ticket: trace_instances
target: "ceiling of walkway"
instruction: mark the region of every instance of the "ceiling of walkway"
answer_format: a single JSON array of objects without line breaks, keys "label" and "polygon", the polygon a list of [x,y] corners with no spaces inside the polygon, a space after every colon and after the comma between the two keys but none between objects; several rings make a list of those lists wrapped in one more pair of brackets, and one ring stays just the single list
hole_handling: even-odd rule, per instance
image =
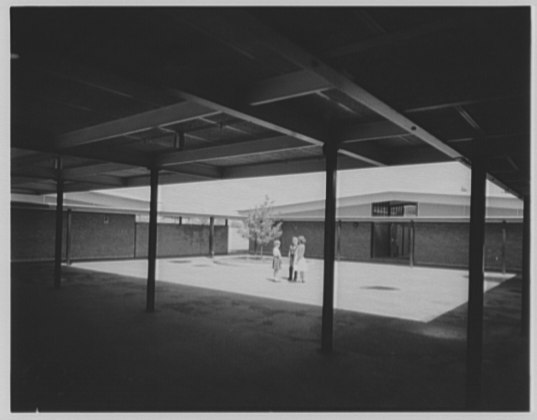
[{"label": "ceiling of walkway", "polygon": [[11,192],[42,194],[55,192],[56,158],[61,155],[66,192],[149,185],[149,167],[161,168],[160,183],[171,183],[319,171],[324,169],[322,144],[340,143],[339,169],[459,160],[470,164],[478,159],[484,161],[491,178],[518,195],[529,194],[530,7],[460,8],[330,7],[270,8],[87,8],[11,8]]}]

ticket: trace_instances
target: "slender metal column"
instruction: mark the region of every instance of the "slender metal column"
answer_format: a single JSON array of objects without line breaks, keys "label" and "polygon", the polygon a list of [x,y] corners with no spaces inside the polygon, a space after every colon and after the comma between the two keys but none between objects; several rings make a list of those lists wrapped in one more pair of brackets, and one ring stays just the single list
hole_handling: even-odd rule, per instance
[{"label": "slender metal column", "polygon": [[413,220],[410,223],[410,227],[409,254],[409,263],[410,267],[414,267],[415,263],[414,249],[415,247],[415,224]]},{"label": "slender metal column", "polygon": [[133,259],[136,259],[137,255],[137,242],[138,232],[138,228],[136,220],[136,216],[135,215],[134,224],[134,229],[133,227],[134,232],[133,249]]},{"label": "slender metal column", "polygon": [[323,295],[322,322],[322,353],[330,353],[333,349],[333,338],[334,284],[334,277],[336,226],[336,218],[337,154],[338,148],[337,144],[325,143],[323,150],[325,155],[326,167],[326,188],[325,211],[324,254],[324,272]]},{"label": "slender metal column", "polygon": [[212,215],[210,218],[210,222],[209,241],[209,254],[211,258],[213,258],[215,253],[214,248],[215,248],[214,245],[214,218]]},{"label": "slender metal column", "polygon": [[485,189],[486,173],[483,161],[475,157],[472,162],[471,183],[470,235],[469,254],[469,285],[467,331],[466,380],[466,407],[471,410],[478,409],[481,399],[482,377],[483,316],[484,256],[485,221],[485,209],[486,193]]},{"label": "slender metal column", "polygon": [[61,285],[62,266],[61,268],[62,259],[63,213],[64,184],[62,168],[62,162],[61,157],[58,157],[56,161],[56,168],[57,174],[56,185],[57,189],[56,194],[57,194],[56,209],[56,221],[55,244],[55,254],[54,277],[54,288],[59,289]]},{"label": "slender metal column", "polygon": [[528,195],[524,197],[523,222],[523,239],[522,284],[522,304],[521,335],[524,337],[529,337],[530,327],[530,254],[530,229],[531,225],[530,214],[530,196]]},{"label": "slender metal column", "polygon": [[156,265],[157,243],[157,213],[158,191],[158,182],[159,172],[157,168],[151,168],[150,183],[150,204],[149,227],[148,252],[148,274],[147,287],[146,310],[148,312],[154,312],[155,306],[155,275]]},{"label": "slender metal column", "polygon": [[67,213],[66,234],[66,250],[65,255],[66,263],[67,265],[71,265],[71,243],[72,221],[72,210],[68,208]]},{"label": "slender metal column", "polygon": [[502,245],[501,252],[502,270],[502,274],[506,274],[506,252],[507,232],[507,224],[505,220],[503,220],[502,223]]},{"label": "slender metal column", "polygon": [[338,261],[341,259],[341,233],[342,221],[340,220],[337,221],[336,241],[336,257]]}]

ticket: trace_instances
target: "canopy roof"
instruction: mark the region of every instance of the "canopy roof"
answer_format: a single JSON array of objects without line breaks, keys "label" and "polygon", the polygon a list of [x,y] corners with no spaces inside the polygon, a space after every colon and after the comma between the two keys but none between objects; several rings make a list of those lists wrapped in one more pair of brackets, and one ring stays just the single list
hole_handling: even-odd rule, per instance
[{"label": "canopy roof", "polygon": [[55,191],[55,158],[61,155],[66,192],[149,185],[149,167],[161,168],[160,184],[318,171],[325,169],[322,148],[325,143],[340,143],[339,169],[461,160],[467,163],[484,158],[490,177],[519,196],[529,194],[530,7],[430,8],[361,7],[239,8],[42,8],[11,8],[12,101],[11,192],[44,194]]}]

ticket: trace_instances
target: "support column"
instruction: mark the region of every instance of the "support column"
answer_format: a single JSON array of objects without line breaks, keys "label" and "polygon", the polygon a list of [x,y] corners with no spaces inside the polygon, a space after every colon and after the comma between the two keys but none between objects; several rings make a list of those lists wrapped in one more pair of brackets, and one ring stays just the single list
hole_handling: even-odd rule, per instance
[{"label": "support column", "polygon": [[66,263],[67,265],[71,265],[71,234],[72,228],[71,230],[72,224],[72,210],[68,208],[67,213],[66,234]]},{"label": "support column", "polygon": [[147,286],[146,311],[150,313],[154,312],[155,304],[155,277],[156,265],[157,243],[157,214],[158,192],[158,184],[159,170],[156,168],[150,168],[150,204],[149,227],[148,252],[148,275]]},{"label": "support column", "polygon": [[326,182],[324,246],[324,271],[323,294],[322,323],[322,353],[331,353],[333,349],[333,336],[334,276],[336,228],[337,160],[338,144],[326,143],[323,149],[326,165]]},{"label": "support column", "polygon": [[340,220],[337,221],[336,241],[337,245],[336,248],[336,252],[337,260],[339,261],[341,258],[341,233],[342,221]]},{"label": "support column", "polygon": [[503,220],[502,223],[502,245],[501,252],[502,270],[502,274],[506,275],[506,251],[507,231],[507,224],[505,220]]},{"label": "support column", "polygon": [[55,244],[55,254],[54,277],[54,288],[59,289],[61,285],[61,279],[62,267],[61,268],[62,259],[63,213],[64,183],[62,168],[62,162],[61,157],[58,157],[56,161],[56,167],[57,175],[56,184],[57,188],[56,195],[57,193],[56,210],[56,221]]},{"label": "support column", "polygon": [[484,255],[485,221],[485,212],[486,192],[485,188],[486,176],[485,166],[482,160],[475,157],[472,162],[471,177],[470,239],[469,248],[469,285],[467,331],[466,380],[466,405],[469,410],[478,410],[481,400],[482,378],[483,317]]},{"label": "support column", "polygon": [[212,259],[214,256],[214,230],[214,216],[211,216],[210,219],[210,223],[209,242],[209,254]]},{"label": "support column", "polygon": [[523,221],[523,233],[522,278],[522,302],[521,335],[524,337],[529,337],[530,327],[530,254],[530,230],[531,226],[530,213],[530,196],[526,195],[524,198]]},{"label": "support column", "polygon": [[415,263],[414,249],[415,247],[415,224],[413,220],[410,223],[410,238],[409,243],[410,241],[409,252],[409,263],[410,267],[414,267]]}]

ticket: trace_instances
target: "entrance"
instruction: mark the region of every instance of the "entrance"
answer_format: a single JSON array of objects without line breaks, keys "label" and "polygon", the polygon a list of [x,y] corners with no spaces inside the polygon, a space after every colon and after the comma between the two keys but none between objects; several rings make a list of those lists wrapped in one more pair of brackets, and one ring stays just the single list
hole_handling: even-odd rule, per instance
[{"label": "entrance", "polygon": [[410,255],[410,248],[411,244],[410,239],[410,225],[403,223],[372,223],[372,258],[382,258],[403,259],[408,260]]}]

